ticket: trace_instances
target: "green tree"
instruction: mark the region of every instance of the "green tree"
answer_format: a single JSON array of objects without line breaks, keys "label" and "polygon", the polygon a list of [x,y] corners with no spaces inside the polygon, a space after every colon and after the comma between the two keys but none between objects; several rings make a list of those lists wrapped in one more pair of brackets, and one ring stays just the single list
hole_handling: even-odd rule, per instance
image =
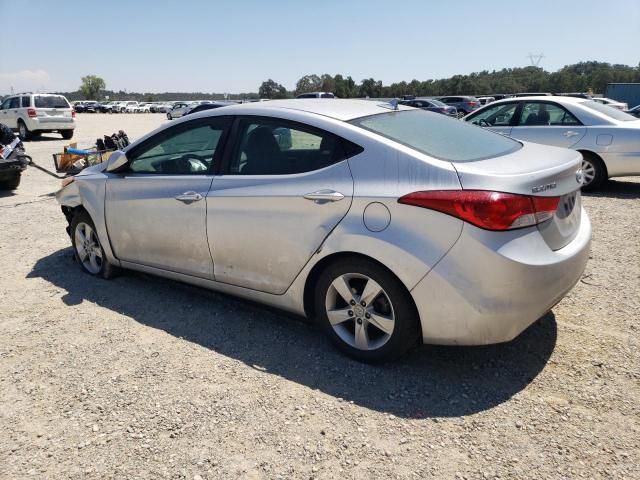
[{"label": "green tree", "polygon": [[263,82],[259,88],[258,93],[260,98],[273,99],[278,99],[287,98],[287,91],[285,87],[271,79],[267,79],[269,80]]},{"label": "green tree", "polygon": [[106,87],[105,81],[101,78],[97,76],[93,75],[88,75],[81,78],[82,83],[79,89],[84,97],[86,99],[95,100],[99,100],[100,91],[105,89]]},{"label": "green tree", "polygon": [[310,92],[317,91],[321,90],[322,86],[322,80],[319,76],[315,74],[306,75],[299,79],[296,85],[295,94],[297,95]]}]

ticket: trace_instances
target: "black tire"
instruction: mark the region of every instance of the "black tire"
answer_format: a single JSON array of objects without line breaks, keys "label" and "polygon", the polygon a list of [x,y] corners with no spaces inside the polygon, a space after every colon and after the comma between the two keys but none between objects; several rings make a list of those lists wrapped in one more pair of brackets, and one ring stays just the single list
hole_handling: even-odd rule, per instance
[{"label": "black tire", "polygon": [[[421,336],[421,330],[417,311],[409,293],[403,284],[391,273],[385,268],[370,260],[359,258],[351,258],[330,264],[320,275],[316,284],[314,296],[314,304],[317,322],[339,349],[355,359],[363,362],[372,363],[392,360],[401,356],[418,344]],[[328,295],[333,281],[347,274],[363,275],[378,283],[390,303],[395,322],[392,332],[384,344],[376,348],[369,350],[359,349],[346,342],[337,332],[331,324],[328,317],[326,304],[328,300]],[[350,320],[342,324],[347,330]],[[353,318],[353,328],[357,328],[355,324],[357,319]],[[371,324],[364,327],[371,332]],[[371,306],[376,302],[372,301]]]},{"label": "black tire", "polygon": [[18,132],[19,136],[23,141],[27,141],[31,140],[32,136],[31,132],[26,125],[23,120],[18,120]]},{"label": "black tire", "polygon": [[589,168],[594,174],[593,179],[590,183],[582,185],[582,191],[589,192],[596,191],[603,185],[607,178],[606,168],[600,158],[593,154],[588,152],[581,152],[583,157],[582,167],[583,171],[583,175]]},{"label": "black tire", "polygon": [[172,120],[172,117],[170,113],[166,113],[168,114],[166,115],[168,120]]},{"label": "black tire", "polygon": [[17,189],[21,181],[21,174],[19,173],[13,178],[2,180],[0,182],[0,190],[13,190]]},{"label": "black tire", "polygon": [[61,130],[60,133],[63,139],[68,140],[72,138],[74,134],[74,130],[72,129],[68,130]]},{"label": "black tire", "polygon": [[96,232],[95,226],[89,214],[84,210],[77,213],[73,218],[71,224],[70,233],[72,244],[74,251],[74,256],[83,271],[88,274],[106,279],[110,279],[116,275],[118,270],[117,267],[110,263],[106,256],[104,251],[96,234],[94,240],[101,253],[101,260],[98,271],[91,271],[82,260],[76,242],[76,229],[84,224],[89,226]]}]

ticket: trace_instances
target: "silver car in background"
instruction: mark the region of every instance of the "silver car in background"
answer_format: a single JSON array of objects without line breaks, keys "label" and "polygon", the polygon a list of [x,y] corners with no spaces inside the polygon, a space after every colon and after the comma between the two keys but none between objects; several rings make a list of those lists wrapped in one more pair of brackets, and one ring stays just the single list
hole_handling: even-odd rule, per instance
[{"label": "silver car in background", "polygon": [[151,273],[236,295],[313,318],[341,350],[361,361],[378,361],[396,357],[417,343],[475,345],[509,341],[557,304],[581,277],[589,255],[591,225],[581,205],[580,155],[576,151],[520,142],[436,113],[374,101],[304,99],[233,105],[188,116],[159,128],[111,156],[107,163],[85,169],[57,193],[77,260],[86,273],[107,278],[120,267]]},{"label": "silver car in background", "polygon": [[633,116],[619,110],[588,99],[570,97],[548,96],[511,98],[494,102],[466,116],[463,120],[520,140],[574,149],[583,154],[582,167],[585,191],[596,190],[609,178],[640,174],[640,121]]}]

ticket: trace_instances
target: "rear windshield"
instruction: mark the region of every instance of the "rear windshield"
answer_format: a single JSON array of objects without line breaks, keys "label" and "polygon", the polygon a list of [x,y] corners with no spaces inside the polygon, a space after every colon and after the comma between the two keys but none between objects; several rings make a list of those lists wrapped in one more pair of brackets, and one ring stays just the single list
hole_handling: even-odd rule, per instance
[{"label": "rear windshield", "polygon": [[632,121],[637,120],[637,118],[622,111],[613,107],[593,101],[580,102],[582,106],[586,107],[599,112],[607,116],[616,120],[623,121]]},{"label": "rear windshield", "polygon": [[508,154],[520,149],[522,145],[518,142],[501,135],[467,123],[459,120],[448,118],[442,115],[421,110],[407,110],[374,115],[353,120],[350,123],[383,136],[435,158],[453,162],[470,162]]},{"label": "rear windshield", "polygon": [[69,105],[66,99],[62,96],[38,96],[38,95],[34,97],[35,103],[35,108],[69,108]]}]

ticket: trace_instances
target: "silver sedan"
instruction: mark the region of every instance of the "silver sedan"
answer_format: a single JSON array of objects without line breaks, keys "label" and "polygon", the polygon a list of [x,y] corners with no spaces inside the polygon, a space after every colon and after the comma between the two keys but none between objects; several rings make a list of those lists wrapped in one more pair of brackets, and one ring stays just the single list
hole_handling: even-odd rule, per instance
[{"label": "silver sedan", "polygon": [[417,343],[472,345],[509,341],[552,308],[578,282],[588,258],[592,227],[580,201],[580,155],[575,151],[519,142],[442,115],[387,103],[347,100],[326,101],[309,99],[233,105],[188,116],[158,129],[111,156],[108,163],[94,166],[67,180],[56,196],[69,223],[68,230],[78,263],[86,273],[107,278],[120,269],[132,269],[187,282],[271,305],[315,319],[337,346],[360,361],[377,361],[396,357]]},{"label": "silver sedan", "polygon": [[521,140],[574,149],[582,153],[583,157],[582,167],[584,179],[584,190],[596,190],[609,178],[640,174],[640,121],[633,116],[619,110],[597,102],[580,98],[553,96],[511,98],[492,103],[464,117],[464,120]]}]

